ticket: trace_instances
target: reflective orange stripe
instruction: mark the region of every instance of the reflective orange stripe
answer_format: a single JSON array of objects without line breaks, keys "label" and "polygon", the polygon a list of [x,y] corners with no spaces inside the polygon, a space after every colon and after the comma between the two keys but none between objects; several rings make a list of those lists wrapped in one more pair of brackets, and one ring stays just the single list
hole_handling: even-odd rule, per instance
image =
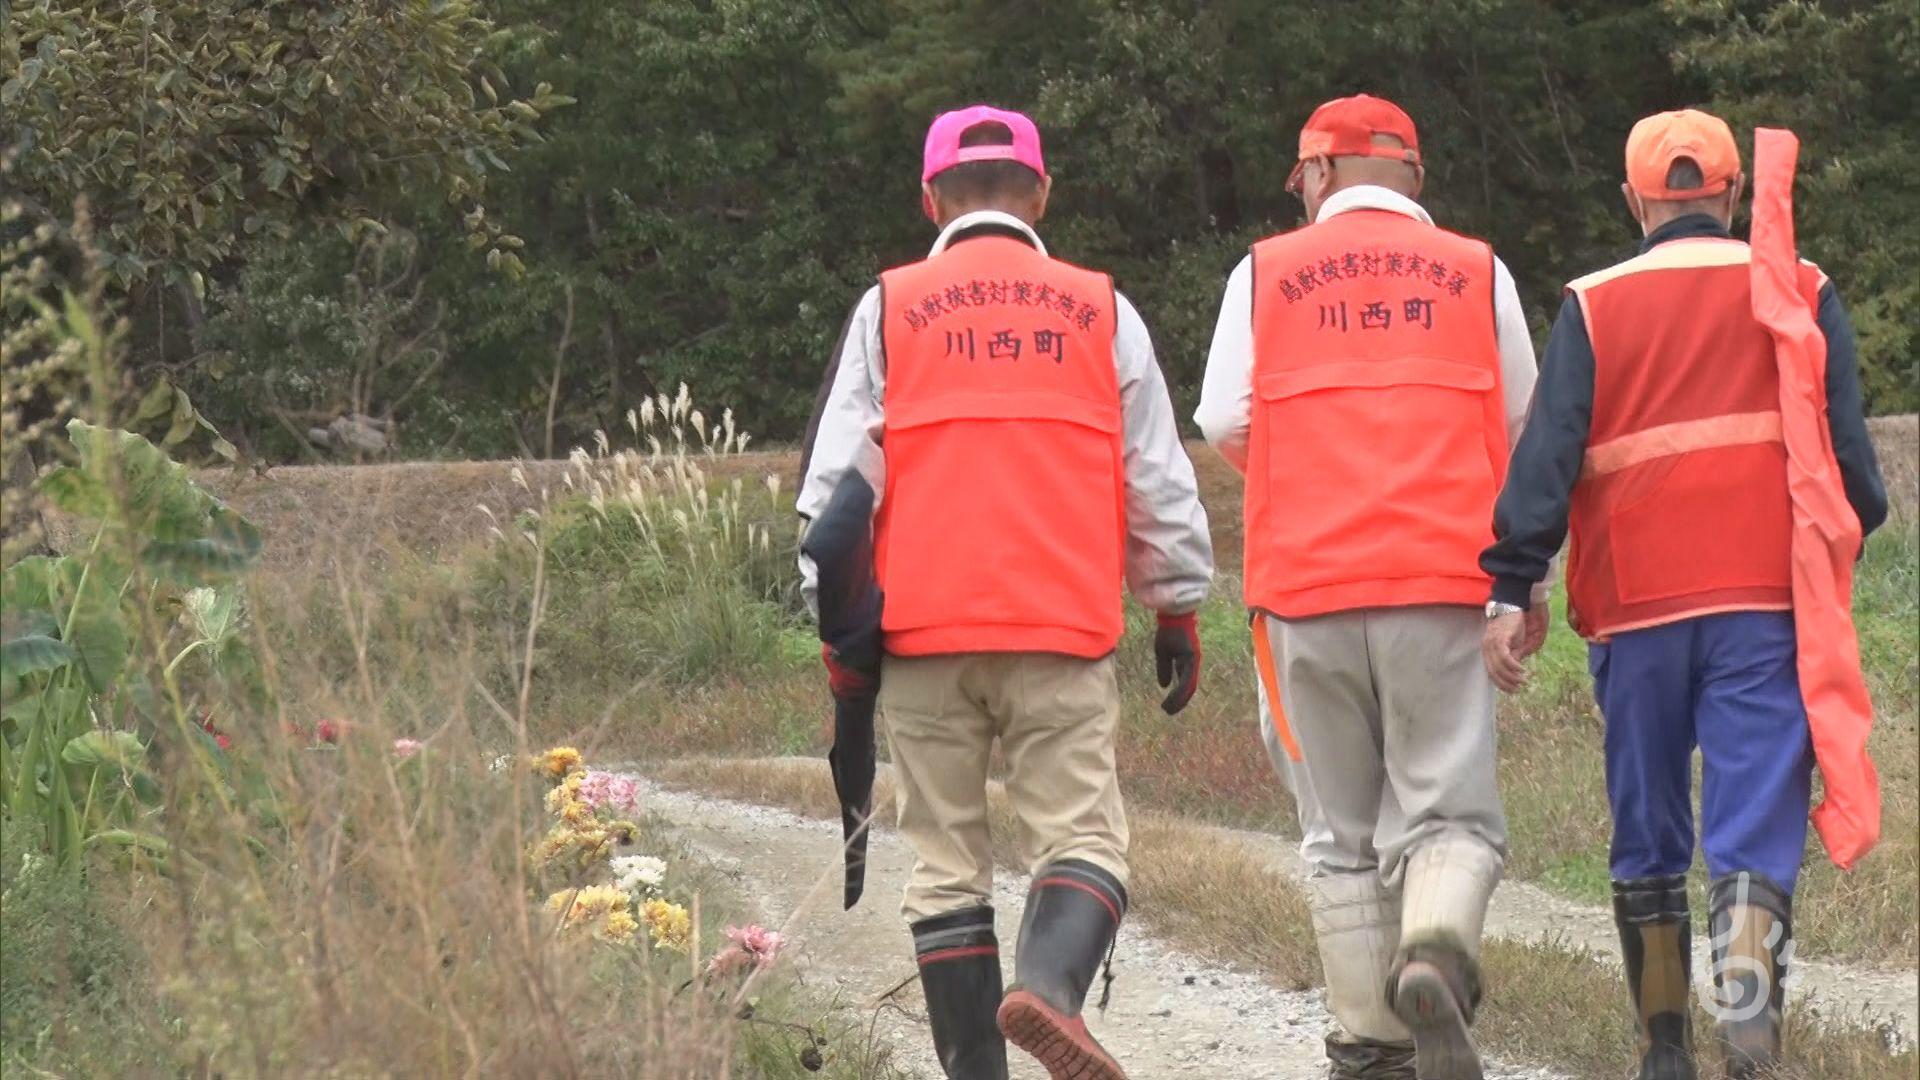
[{"label": "reflective orange stripe", "polygon": [[1613,439],[1587,449],[1582,470],[1583,478],[1608,474],[1657,458],[1705,449],[1782,441],[1781,414],[1775,410],[1719,416],[1655,426]]},{"label": "reflective orange stripe", "polygon": [[1267,615],[1256,615],[1252,623],[1253,644],[1257,670],[1263,687],[1275,731],[1289,759],[1295,762],[1301,761],[1300,751],[1292,736],[1282,704],[1271,644],[1266,626]]}]

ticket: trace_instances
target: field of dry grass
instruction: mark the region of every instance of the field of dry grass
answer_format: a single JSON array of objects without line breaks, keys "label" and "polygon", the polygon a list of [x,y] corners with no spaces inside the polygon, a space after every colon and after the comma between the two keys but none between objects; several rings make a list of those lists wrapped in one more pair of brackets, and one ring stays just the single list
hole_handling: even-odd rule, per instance
[{"label": "field of dry grass", "polygon": [[[706,753],[773,754],[819,751],[827,738],[810,633],[788,604],[752,659],[675,680],[670,695],[653,691],[652,647],[635,646],[656,629],[626,621],[617,570],[587,561],[582,590],[548,655],[555,676],[536,700],[543,728],[558,732],[597,731],[654,758]],[[1807,953],[1909,965],[1920,959],[1920,692],[1920,647],[1916,647],[1916,484],[1920,484],[1920,418],[1906,416],[1872,422],[1897,517],[1876,537],[1859,575],[1861,640],[1880,713],[1873,743],[1887,798],[1883,846],[1853,875],[1839,875],[1812,846],[1800,930]],[[274,577],[303,586],[359,559],[398,567],[403,577],[438,580],[426,607],[471,607],[474,584],[461,578],[456,552],[485,537],[484,503],[503,521],[566,489],[562,463],[529,463],[526,487],[511,482],[503,464],[280,468],[263,477],[214,477],[240,506],[289,543],[268,547]],[[1289,834],[1296,830],[1290,799],[1275,781],[1253,730],[1255,680],[1247,631],[1238,604],[1239,527],[1237,478],[1211,450],[1192,446],[1222,567],[1214,596],[1201,614],[1206,667],[1202,693],[1175,719],[1158,712],[1142,613],[1122,647],[1120,668],[1128,706],[1119,752],[1130,800],[1137,805],[1201,820]],[[1559,623],[1527,692],[1503,702],[1500,773],[1513,836],[1513,875],[1593,902],[1605,899],[1607,835],[1599,753],[1601,726],[1587,683],[1584,646]],[[714,459],[715,475],[784,475],[796,465],[792,454],[765,453]],[[768,502],[757,510],[778,522],[783,509]]]}]

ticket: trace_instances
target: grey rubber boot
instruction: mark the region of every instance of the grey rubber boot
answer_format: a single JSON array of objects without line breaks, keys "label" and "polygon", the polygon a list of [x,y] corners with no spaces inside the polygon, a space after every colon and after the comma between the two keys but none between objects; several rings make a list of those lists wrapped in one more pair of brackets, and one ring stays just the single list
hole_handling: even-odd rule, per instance
[{"label": "grey rubber boot", "polygon": [[1414,1080],[1414,1047],[1410,1031],[1386,1001],[1385,985],[1395,965],[1401,929],[1400,895],[1385,887],[1376,869],[1351,872],[1316,871],[1307,881],[1307,895],[1327,989],[1327,1006],[1340,1028],[1325,1038],[1330,1080]]},{"label": "grey rubber boot", "polygon": [[1397,963],[1387,985],[1387,1001],[1413,1034],[1419,1080],[1484,1080],[1484,1069],[1469,1032],[1481,994],[1478,954],[1487,906],[1505,865],[1499,852],[1473,834],[1448,831],[1415,848],[1407,858],[1403,886],[1401,940]]}]

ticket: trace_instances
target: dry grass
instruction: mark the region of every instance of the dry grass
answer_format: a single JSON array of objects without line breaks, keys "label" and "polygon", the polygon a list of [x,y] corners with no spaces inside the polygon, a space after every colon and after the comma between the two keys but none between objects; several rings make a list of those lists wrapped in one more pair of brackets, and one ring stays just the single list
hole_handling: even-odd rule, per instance
[{"label": "dry grass", "polygon": [[[1297,885],[1234,837],[1163,814],[1131,812],[1133,838],[1130,857],[1133,914],[1178,947],[1219,962],[1258,971],[1277,985],[1297,990],[1319,984],[1321,976],[1305,901]],[[1631,1055],[1631,1020],[1618,971],[1585,951],[1495,940],[1483,952],[1490,991],[1478,1021],[1483,1044],[1505,1058],[1543,1064],[1576,1076],[1612,1080],[1624,1072]],[[828,771],[818,762],[703,759],[659,764],[653,774],[670,783],[817,817],[832,816],[836,804]],[[1793,1065],[1783,1076],[1883,1080],[1911,1078],[1918,1063],[1912,1051],[1890,1055],[1883,1033],[1856,1027],[1818,1027],[1807,1010],[1794,1007],[1791,1019]],[[1003,795],[996,788],[988,794],[997,863],[1023,872],[1012,851],[1012,820]],[[892,784],[884,772],[876,784],[876,817],[885,821],[891,814]]]}]

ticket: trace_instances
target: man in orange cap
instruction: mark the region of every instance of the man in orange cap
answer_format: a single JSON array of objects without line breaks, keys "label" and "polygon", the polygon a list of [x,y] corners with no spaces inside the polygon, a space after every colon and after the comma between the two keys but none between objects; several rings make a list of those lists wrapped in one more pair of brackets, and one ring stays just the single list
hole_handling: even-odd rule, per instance
[{"label": "man in orange cap", "polygon": [[[1789,548],[1793,527],[1775,345],[1753,311],[1749,247],[1729,234],[1744,180],[1734,134],[1717,117],[1688,109],[1642,119],[1627,138],[1625,200],[1645,236],[1637,257],[1571,282],[1550,339],[1529,425],[1516,447],[1482,566],[1494,577],[1493,602],[1507,612],[1486,627],[1485,660],[1495,681],[1511,691],[1524,681],[1524,612],[1553,555],[1571,532],[1567,581],[1571,623],[1590,643],[1590,666],[1605,727],[1606,776],[1614,826],[1611,856],[1616,918],[1639,1035],[1641,1080],[1689,1080],[1696,1075],[1689,1024],[1690,917],[1686,881],[1696,842],[1690,789],[1692,749],[1702,751],[1702,839],[1708,871],[1718,1030],[1732,1077],[1760,1076],[1777,1059],[1794,886],[1806,842],[1813,756],[1797,670]],[[1846,496],[1865,533],[1885,520],[1886,497],[1864,421],[1852,330],[1833,286],[1813,263],[1800,262],[1798,283],[1826,340],[1825,396],[1832,448]]]},{"label": "man in orange cap", "polygon": [[[1309,225],[1259,242],[1228,280],[1196,419],[1208,438],[1245,477],[1245,601],[1253,612],[1264,738],[1300,812],[1313,918],[1337,1029],[1326,1041],[1336,1079],[1412,1077],[1462,1079],[1483,1075],[1467,1030],[1479,996],[1477,956],[1486,907],[1504,864],[1506,830],[1494,773],[1494,689],[1478,657],[1489,581],[1475,560],[1488,541],[1494,499],[1535,378],[1532,344],[1513,279],[1486,243],[1439,229],[1417,201],[1425,177],[1414,122],[1393,103],[1363,94],[1323,104],[1304,125],[1289,188],[1304,200]],[[1544,613],[1532,617],[1536,645],[1545,632]]]}]

